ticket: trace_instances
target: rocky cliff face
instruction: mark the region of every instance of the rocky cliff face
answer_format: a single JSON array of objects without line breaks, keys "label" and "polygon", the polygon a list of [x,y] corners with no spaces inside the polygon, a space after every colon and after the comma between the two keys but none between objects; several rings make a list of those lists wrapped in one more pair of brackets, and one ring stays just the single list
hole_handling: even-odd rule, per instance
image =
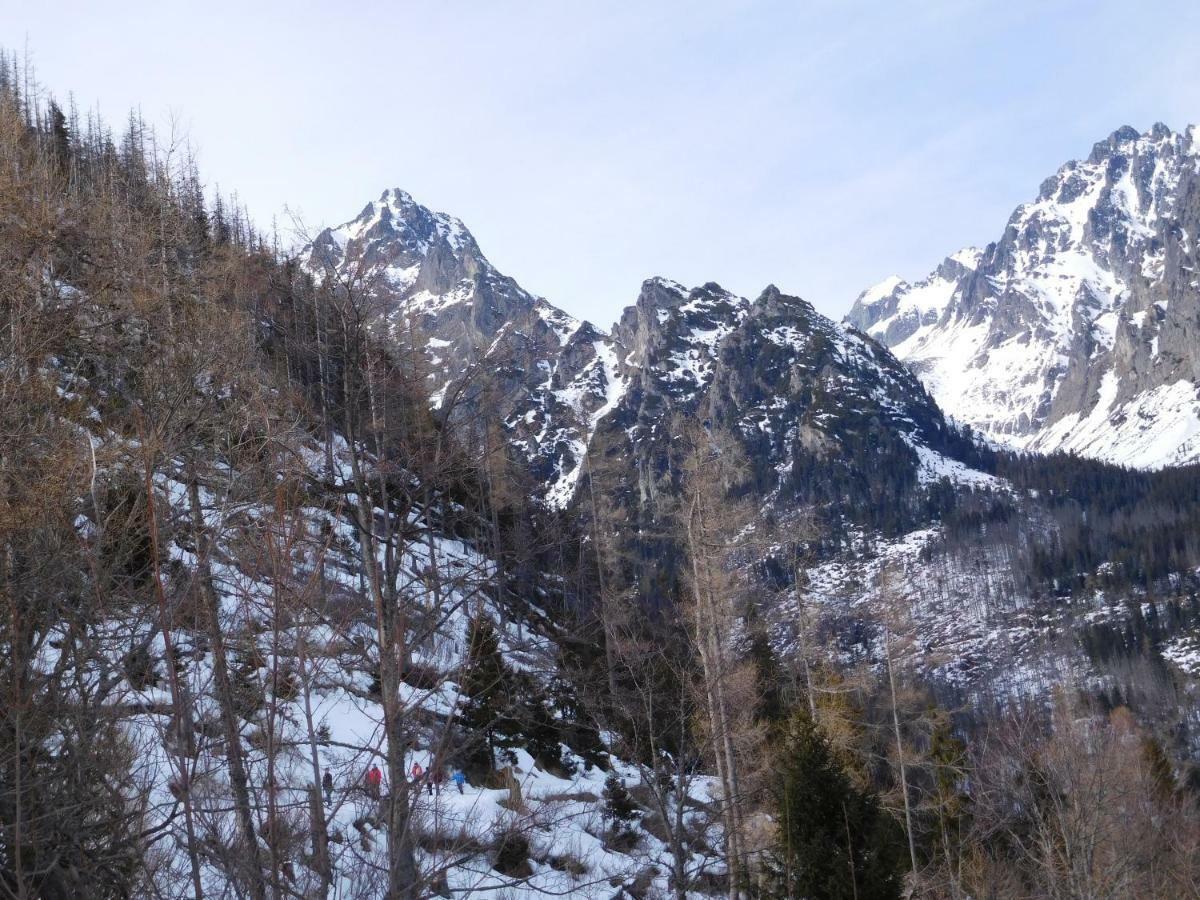
[{"label": "rocky cliff face", "polygon": [[1126,126],[1096,145],[1087,160],[1070,162],[1043,183],[1036,199],[1017,208],[1000,239],[983,250],[961,250],[915,285],[894,277],[862,293],[846,320],[881,340],[918,373],[947,413],[1002,443],[1040,451],[1064,450],[1141,468],[1200,461],[1200,354],[1197,343],[1200,308],[1196,239],[1200,218],[1200,133],[1195,126],[1180,134],[1158,124],[1143,135]]},{"label": "rocky cliff face", "polygon": [[745,449],[764,506],[791,510],[798,503],[821,503],[849,497],[868,482],[883,484],[902,505],[901,495],[963,448],[918,380],[879,343],[820,315],[810,304],[770,286],[752,301],[731,294],[712,283],[689,290],[663,279],[651,279],[612,333],[623,352],[621,371],[626,390],[600,430],[608,453],[636,461],[642,503],[662,487],[672,439],[669,428],[675,415],[694,415],[707,425],[736,435]]},{"label": "rocky cliff face", "polygon": [[466,227],[458,219],[425,208],[400,189],[388,189],[352,220],[321,232],[304,251],[305,264],[319,278],[334,277],[362,295],[374,326],[400,342],[413,340],[423,348],[433,403],[448,415],[472,416],[485,407],[490,421],[502,423],[514,445],[530,463],[535,478],[547,486],[547,496],[557,502],[569,494],[581,464],[586,437],[605,404],[613,376],[613,359],[607,339],[586,322],[581,322],[526,291],[491,265]]},{"label": "rocky cliff face", "polygon": [[413,332],[424,347],[434,405],[475,404],[502,426],[518,455],[529,461],[538,491],[548,505],[562,507],[571,503],[591,449],[605,458],[622,460],[642,502],[651,502],[668,464],[670,422],[678,415],[696,414],[738,434],[747,447],[764,493],[792,495],[814,462],[850,470],[878,464],[883,453],[895,477],[915,483],[922,465],[949,445],[943,417],[917,380],[881,345],[823,317],[807,303],[770,287],[752,302],[711,283],[690,289],[664,278],[651,278],[609,333],[574,319],[495,270],[461,221],[426,209],[401,190],[388,190],[352,221],[322,232],[307,250],[307,265],[320,277],[338,277],[368,295],[375,325],[403,341]]}]

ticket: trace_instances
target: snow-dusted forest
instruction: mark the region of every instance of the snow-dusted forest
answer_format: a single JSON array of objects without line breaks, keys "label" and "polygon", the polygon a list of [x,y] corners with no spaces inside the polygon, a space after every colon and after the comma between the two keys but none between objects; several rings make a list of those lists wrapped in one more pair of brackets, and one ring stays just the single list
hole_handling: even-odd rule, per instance
[{"label": "snow-dusted forest", "polygon": [[[1162,433],[1160,408],[1141,417],[1122,346],[1154,327],[1154,360],[1190,352],[1170,315],[1198,302],[1190,228],[1200,215],[1200,156],[1194,132],[1116,133],[1082,172],[1066,167],[1022,233],[1032,244],[955,256],[922,285],[892,283],[861,296],[847,325],[770,285],[754,298],[653,277],[610,329],[576,319],[496,270],[463,223],[391,188],[347,223],[284,241],[207,184],[186,141],[148,128],[136,113],[118,125],[54,99],[15,56],[0,63],[0,897],[22,898],[738,897],[779,898],[1185,897],[1200,892],[1200,479],[1184,431],[1164,450],[1174,468],[1125,469],[1110,444]],[[1047,222],[1075,189],[1100,209],[1070,225],[1072,259],[1147,258],[1099,308],[1073,286],[1072,300],[1119,323],[1095,354],[1111,374],[1096,388],[1072,360],[1052,388],[1111,401],[1088,421],[1108,435],[1096,459],[1032,451],[1085,415],[1057,405],[1010,443],[1004,422],[968,427],[978,404],[942,413],[966,329],[997,342],[968,382],[993,399],[1011,334],[999,325],[1007,288],[977,272],[1032,263],[1009,281],[1028,286],[1056,249]],[[1033,361],[1079,352],[1069,313]],[[1169,157],[1169,191],[1151,156]]]}]

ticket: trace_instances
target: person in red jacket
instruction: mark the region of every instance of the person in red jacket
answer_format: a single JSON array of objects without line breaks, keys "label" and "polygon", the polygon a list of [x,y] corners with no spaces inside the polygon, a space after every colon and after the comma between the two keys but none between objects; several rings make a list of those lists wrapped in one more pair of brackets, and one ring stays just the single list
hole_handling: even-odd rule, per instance
[{"label": "person in red jacket", "polygon": [[372,797],[378,799],[380,795],[382,776],[381,771],[377,765],[373,765],[368,771],[366,777],[366,782],[368,791]]}]

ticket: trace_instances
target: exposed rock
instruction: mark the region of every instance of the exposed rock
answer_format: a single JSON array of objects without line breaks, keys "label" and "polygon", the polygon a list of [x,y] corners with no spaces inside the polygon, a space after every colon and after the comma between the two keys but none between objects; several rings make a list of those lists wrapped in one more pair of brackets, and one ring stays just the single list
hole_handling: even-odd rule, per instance
[{"label": "exposed rock", "polygon": [[1200,351],[1196,331],[1200,305],[1195,238],[1200,228],[1200,143],[1195,126],[1179,134],[1158,123],[1145,135],[1125,126],[1095,145],[1086,162],[1069,162],[1042,184],[1036,201],[1017,207],[1000,239],[983,250],[960,251],[915,285],[893,278],[860,294],[846,320],[881,340],[918,373],[947,413],[1001,443],[1041,451],[1064,450],[1119,463],[1151,468],[1200,460]]}]

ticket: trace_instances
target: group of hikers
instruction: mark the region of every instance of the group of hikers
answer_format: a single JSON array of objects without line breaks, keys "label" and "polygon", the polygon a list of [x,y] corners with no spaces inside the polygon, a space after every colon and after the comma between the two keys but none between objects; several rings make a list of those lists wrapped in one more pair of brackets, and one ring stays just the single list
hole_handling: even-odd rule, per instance
[{"label": "group of hikers", "polygon": [[[428,772],[419,762],[414,762],[410,771],[411,783],[419,788],[423,782],[429,796],[439,795],[446,780],[445,770],[439,765],[434,765]],[[365,776],[365,785],[367,793],[374,799],[380,799],[383,777],[382,772],[376,763],[368,769]],[[327,805],[332,803],[332,796],[334,785],[331,773],[327,769],[322,780],[322,785]],[[450,777],[460,794],[464,794],[465,773],[456,767]]]},{"label": "group of hikers", "polygon": [[[414,762],[410,771],[411,783],[419,786],[423,781],[429,795],[440,795],[441,789],[446,780],[445,770],[439,765],[434,765],[428,772],[419,763]],[[464,786],[466,782],[465,774],[456,767],[451,776],[460,794],[464,794]],[[376,766],[374,771],[379,772]]]}]

